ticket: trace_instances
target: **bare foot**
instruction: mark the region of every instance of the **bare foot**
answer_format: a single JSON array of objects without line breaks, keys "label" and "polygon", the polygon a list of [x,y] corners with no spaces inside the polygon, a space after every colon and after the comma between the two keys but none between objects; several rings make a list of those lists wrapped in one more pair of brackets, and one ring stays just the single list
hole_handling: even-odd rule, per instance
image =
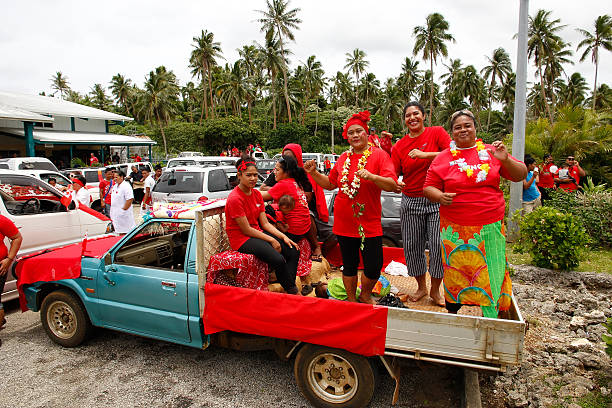
[{"label": "bare foot", "polygon": [[422,298],[427,295],[427,291],[425,290],[416,290],[418,291],[411,295],[410,294],[408,295],[409,299],[413,302],[417,302],[418,301]]},{"label": "bare foot", "polygon": [[441,296],[439,292],[435,293],[430,293],[430,297],[437,306],[444,307],[445,305],[445,301],[443,296]]},{"label": "bare foot", "polygon": [[371,304],[376,304],[376,303],[372,297],[370,296],[369,295],[366,299],[364,296],[360,295],[358,298],[358,302],[360,303]]},{"label": "bare foot", "polygon": [[312,252],[312,257],[315,258],[321,258],[322,254],[322,251],[320,246],[316,246],[314,250]]}]

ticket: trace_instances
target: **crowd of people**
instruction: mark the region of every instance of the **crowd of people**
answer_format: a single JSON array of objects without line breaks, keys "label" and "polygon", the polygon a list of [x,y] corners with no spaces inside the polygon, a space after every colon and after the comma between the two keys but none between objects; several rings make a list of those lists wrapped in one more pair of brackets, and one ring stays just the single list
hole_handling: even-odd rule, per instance
[{"label": "crowd of people", "polygon": [[[450,118],[451,136],[441,127],[424,127],[425,110],[417,101],[405,105],[403,117],[408,133],[393,146],[391,134],[383,131],[379,137],[368,125],[370,114],[366,111],[353,115],[343,127],[343,136],[351,147],[332,165],[326,164],[320,173],[314,160],[303,163],[301,146],[288,143],[274,170],[258,191],[256,187],[257,167],[255,160],[247,156],[237,162],[238,184],[230,194],[226,204],[227,233],[233,250],[254,255],[270,265],[286,293],[299,294],[295,283],[298,255],[297,242],[305,237],[312,245],[313,259],[338,243],[342,257],[342,286],[348,301],[373,303],[372,290],[379,280],[383,263],[381,214],[381,194],[382,190],[402,193],[400,217],[407,270],[416,279],[417,291],[409,296],[414,302],[428,295],[433,303],[456,313],[462,305],[480,305],[485,317],[496,317],[509,309],[512,290],[505,259],[504,213],[505,203],[500,184],[501,177],[514,181],[525,180],[528,174],[526,165],[510,156],[501,140],[488,145],[477,139],[475,117],[469,110],[458,111]],[[336,197],[334,223],[330,227],[323,189],[339,190]],[[283,222],[270,223],[263,203],[272,200],[280,210]],[[363,261],[363,274],[357,279],[360,256]],[[431,287],[427,288],[426,272],[430,274]],[[429,250],[429,266],[425,255],[426,244]]]}]

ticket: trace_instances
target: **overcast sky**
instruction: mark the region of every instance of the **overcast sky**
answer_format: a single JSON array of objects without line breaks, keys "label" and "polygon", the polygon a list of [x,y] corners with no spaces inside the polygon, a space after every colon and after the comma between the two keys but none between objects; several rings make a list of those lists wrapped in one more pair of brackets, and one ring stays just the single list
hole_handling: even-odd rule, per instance
[{"label": "overcast sky", "polygon": [[[164,1],[144,0],[67,1],[31,0],[3,2],[0,29],[0,90],[33,94],[50,90],[50,78],[58,70],[67,76],[71,88],[82,93],[88,93],[95,82],[107,85],[114,74],[121,73],[141,86],[146,75],[157,66],[163,65],[174,71],[182,86],[191,79],[188,63],[194,37],[205,29],[213,32],[227,62],[234,62],[238,57],[236,49],[255,41],[264,42],[256,11],[266,8],[265,0],[244,1],[232,0],[211,1],[181,0]],[[399,75],[404,58],[412,55],[414,41],[412,30],[415,26],[424,25],[427,14],[439,12],[446,18],[457,43],[449,44],[449,57],[460,58],[464,65],[473,63],[479,71],[486,63],[486,56],[499,46],[508,50],[515,70],[517,42],[512,37],[518,30],[519,0],[434,0],[426,2],[409,1],[313,0],[291,0],[290,8],[300,7],[301,29],[295,32],[295,42],[290,44],[292,68],[313,54],[321,61],[327,76],[332,76],[339,70],[344,71],[346,53],[358,48],[364,50],[370,63],[367,71],[375,74],[382,84],[387,77]],[[540,8],[552,11],[552,16],[568,26],[560,34],[566,42],[572,43],[574,51],[581,38],[575,28],[584,28],[592,31],[596,16],[611,13],[610,0],[555,1],[549,0],[531,0],[530,15],[534,15]],[[580,53],[572,58],[577,64],[565,66],[568,76],[577,71],[585,77],[591,88],[593,83],[594,67],[589,57],[584,63],[578,63]],[[612,84],[612,53],[605,51],[601,55],[598,83]],[[447,69],[439,63],[434,69],[437,77]],[[421,60],[419,67],[424,69],[430,66]],[[528,79],[533,82],[533,66]]]}]

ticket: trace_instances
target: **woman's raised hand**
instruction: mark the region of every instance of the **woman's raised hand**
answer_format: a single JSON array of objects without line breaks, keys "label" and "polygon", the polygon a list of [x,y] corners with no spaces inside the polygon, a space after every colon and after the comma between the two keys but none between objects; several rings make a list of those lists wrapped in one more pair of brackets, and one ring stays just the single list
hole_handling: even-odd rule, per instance
[{"label": "woman's raised hand", "polygon": [[492,156],[500,161],[506,161],[508,158],[508,152],[506,147],[502,141],[495,141],[491,144],[495,149],[494,151],[490,149],[487,149]]},{"label": "woman's raised hand", "polygon": [[315,160],[309,160],[305,162],[303,167],[306,172],[310,174],[314,173],[317,169]]}]

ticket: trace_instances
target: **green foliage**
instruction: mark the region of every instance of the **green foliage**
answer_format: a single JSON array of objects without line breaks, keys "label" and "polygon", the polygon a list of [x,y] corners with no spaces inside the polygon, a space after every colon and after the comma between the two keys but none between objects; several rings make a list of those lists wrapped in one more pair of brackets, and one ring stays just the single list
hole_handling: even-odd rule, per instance
[{"label": "green foliage", "polygon": [[240,149],[244,149],[250,144],[254,144],[258,142],[262,142],[262,133],[259,127],[254,125],[249,125],[249,122],[235,116],[230,116],[221,118],[209,119],[203,123],[204,133],[203,148],[204,152],[216,155],[220,153],[222,149],[228,145],[234,145]]},{"label": "green foliage", "polygon": [[287,123],[279,124],[276,130],[271,130],[268,135],[266,142],[266,148],[281,148],[288,143],[295,143],[302,144],[303,142],[308,140],[309,134],[307,127],[295,122]]},{"label": "green foliage", "polygon": [[581,254],[588,242],[588,237],[579,219],[570,213],[564,213],[550,207],[540,207],[520,220],[520,227],[521,235],[515,248],[520,253],[528,252],[532,258],[534,266],[567,270],[578,265]]},{"label": "green foliage", "polygon": [[579,219],[591,238],[591,247],[612,248],[612,191],[608,190],[601,190],[599,186],[594,186],[581,193],[569,193],[559,189],[551,193],[551,199],[545,202],[545,205],[556,209],[568,214],[572,214]]},{"label": "green foliage", "polygon": [[77,157],[73,157],[70,163],[71,167],[73,168],[86,167],[86,163],[81,159]]},{"label": "green foliage", "polygon": [[[169,126],[164,129],[168,144],[168,152],[171,154],[177,154],[183,151],[201,151],[205,150],[204,141],[205,127],[193,123],[177,122],[172,122]],[[161,133],[157,131],[154,138],[159,144],[159,139],[161,139]],[[219,155],[220,151],[215,152],[207,151],[212,155]]]},{"label": "green foliage", "polygon": [[610,357],[612,360],[612,318],[608,318],[608,319],[606,323],[602,323],[606,328],[609,335],[603,334],[602,337],[603,341],[606,343],[606,352]]}]

